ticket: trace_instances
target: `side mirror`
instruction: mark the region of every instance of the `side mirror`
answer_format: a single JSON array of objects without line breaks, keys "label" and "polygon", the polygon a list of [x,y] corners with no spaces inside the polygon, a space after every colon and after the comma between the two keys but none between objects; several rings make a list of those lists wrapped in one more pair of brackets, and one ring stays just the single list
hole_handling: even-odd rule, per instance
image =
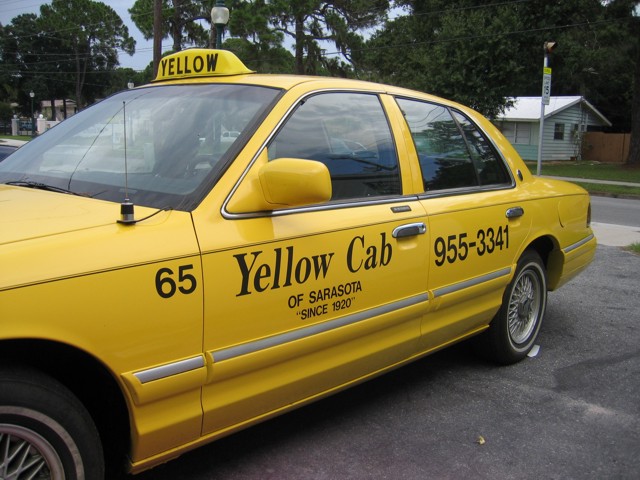
[{"label": "side mirror", "polygon": [[315,161],[291,158],[281,158],[266,163],[258,169],[257,175],[247,177],[227,206],[227,210],[231,213],[248,213],[262,211],[270,211],[285,208],[297,207],[323,203],[329,201],[332,195],[331,179],[328,169],[323,163]]}]

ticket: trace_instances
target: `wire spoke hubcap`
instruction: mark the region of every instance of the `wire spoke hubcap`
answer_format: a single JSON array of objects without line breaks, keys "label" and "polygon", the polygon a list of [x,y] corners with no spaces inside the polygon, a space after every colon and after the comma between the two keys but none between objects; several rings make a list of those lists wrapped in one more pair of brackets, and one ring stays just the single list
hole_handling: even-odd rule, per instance
[{"label": "wire spoke hubcap", "polygon": [[18,425],[0,424],[0,480],[47,479],[57,479],[64,478],[63,470],[60,459],[51,444],[36,432]]},{"label": "wire spoke hubcap", "polygon": [[508,324],[509,334],[512,340],[516,344],[525,344],[535,329],[541,310],[541,288],[540,281],[536,274],[530,270],[526,270],[519,277],[513,289],[509,304],[508,313]]}]

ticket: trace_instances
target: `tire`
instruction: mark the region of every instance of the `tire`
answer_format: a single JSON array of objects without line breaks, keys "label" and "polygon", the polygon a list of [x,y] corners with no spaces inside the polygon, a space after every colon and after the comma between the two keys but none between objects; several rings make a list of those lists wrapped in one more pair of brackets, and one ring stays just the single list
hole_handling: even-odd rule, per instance
[{"label": "tire", "polygon": [[61,384],[50,377],[32,369],[0,367],[0,477],[18,480],[29,478],[39,479],[94,480],[104,479],[104,459],[99,435],[91,417],[77,398]]},{"label": "tire", "polygon": [[539,255],[534,250],[526,250],[518,261],[515,276],[504,292],[502,306],[492,321],[488,330],[478,337],[478,343],[481,353],[499,363],[507,365],[515,363],[525,358],[534,345],[541,327],[546,309],[547,297],[547,283],[545,267]]}]

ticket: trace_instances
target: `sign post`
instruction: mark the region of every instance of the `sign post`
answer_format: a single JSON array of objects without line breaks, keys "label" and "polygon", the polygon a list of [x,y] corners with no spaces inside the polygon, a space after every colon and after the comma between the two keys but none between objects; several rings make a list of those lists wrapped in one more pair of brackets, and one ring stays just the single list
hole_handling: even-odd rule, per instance
[{"label": "sign post", "polygon": [[538,153],[537,160],[537,176],[541,175],[542,154],[543,144],[544,122],[545,106],[550,104],[552,70],[549,66],[549,55],[557,47],[557,42],[544,42],[544,49],[543,76],[542,86],[541,107],[539,131]]}]

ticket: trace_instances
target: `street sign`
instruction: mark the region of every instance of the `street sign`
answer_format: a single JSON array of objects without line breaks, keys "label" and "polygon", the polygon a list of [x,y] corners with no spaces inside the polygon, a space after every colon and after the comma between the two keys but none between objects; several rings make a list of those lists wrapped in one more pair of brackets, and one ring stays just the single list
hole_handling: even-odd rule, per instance
[{"label": "street sign", "polygon": [[550,104],[551,82],[551,77],[552,77],[551,73],[552,69],[546,66],[543,70],[542,96],[542,102],[545,106]]}]

